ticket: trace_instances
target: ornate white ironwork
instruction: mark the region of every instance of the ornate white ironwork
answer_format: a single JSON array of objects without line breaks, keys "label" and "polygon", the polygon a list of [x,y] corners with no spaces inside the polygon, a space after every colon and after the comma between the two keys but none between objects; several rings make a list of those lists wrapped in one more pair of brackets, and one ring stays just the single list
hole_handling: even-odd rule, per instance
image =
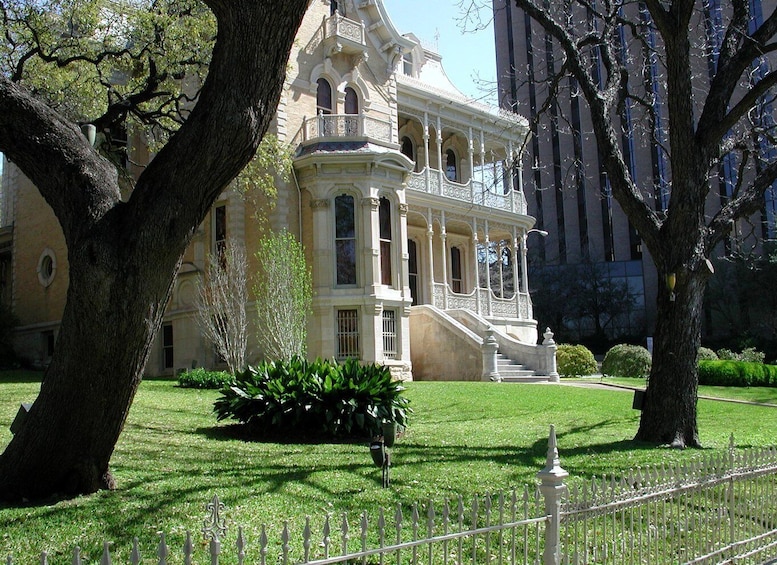
[{"label": "ornate white ironwork", "polygon": [[202,531],[205,541],[218,541],[225,535],[226,531],[225,519],[221,516],[225,508],[224,504],[220,501],[217,495],[214,495],[210,502],[206,506],[207,516],[203,523]]},{"label": "ornate white ironwork", "polygon": [[[263,525],[257,546],[250,549],[240,528],[234,543],[238,564],[254,560],[265,565],[272,550],[270,562],[315,564],[356,562],[536,564],[585,563],[763,563],[774,557],[777,546],[777,448],[734,449],[733,442],[728,451],[678,463],[637,468],[615,476],[595,478],[568,485],[555,435],[551,429],[545,467],[538,474],[543,486],[525,486],[521,489],[476,496],[467,504],[460,495],[455,502],[413,504],[407,518],[398,503],[393,513],[380,509],[372,516],[362,511],[353,532],[345,514],[338,523],[335,545],[330,538],[329,515],[319,529],[308,518],[299,537],[285,521],[279,537],[270,541]],[[205,531],[213,533],[211,540],[225,536],[223,505],[216,496],[209,504]],[[161,534],[157,554],[161,565],[168,561],[169,548]],[[191,564],[194,549],[187,531],[182,562]],[[104,543],[100,563],[107,565],[113,562],[109,542]],[[142,561],[136,538],[129,560],[134,565]],[[212,565],[218,565],[219,547],[211,543],[208,548]],[[80,549],[75,547],[71,564],[81,565]],[[48,563],[47,552],[40,553],[40,564]],[[6,565],[13,565],[12,556],[6,557]],[[331,555],[332,546],[340,554]]]}]

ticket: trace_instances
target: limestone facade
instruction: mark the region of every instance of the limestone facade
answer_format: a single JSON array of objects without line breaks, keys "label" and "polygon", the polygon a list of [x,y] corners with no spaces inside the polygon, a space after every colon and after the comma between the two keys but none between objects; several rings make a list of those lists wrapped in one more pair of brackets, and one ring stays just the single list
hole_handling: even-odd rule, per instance
[{"label": "limestone facade", "polygon": [[[457,378],[455,367],[466,367],[467,378],[478,378],[482,337],[467,329],[475,337],[468,346],[452,347],[428,313],[415,329],[410,315],[415,305],[426,305],[436,312],[466,310],[511,339],[534,345],[538,339],[525,272],[526,236],[535,221],[528,213],[521,183],[521,148],[529,131],[525,120],[469,100],[447,80],[439,55],[424,47],[412,34],[400,35],[391,23],[382,0],[312,0],[289,59],[285,88],[270,132],[293,150],[293,174],[288,182],[277,180],[277,197],[247,196],[232,188],[223,194],[196,233],[182,263],[162,327],[146,368],[149,375],[169,374],[195,366],[218,367],[218,359],[193,320],[197,281],[204,274],[208,256],[224,238],[244,241],[250,257],[265,230],[285,228],[303,242],[313,277],[314,299],[308,330],[308,356],[330,358],[354,357],[386,364],[401,378]],[[19,354],[44,365],[55,337],[67,286],[67,252],[56,219],[30,183],[8,162],[5,171],[3,203],[10,194],[15,202],[6,222],[12,235],[12,306],[22,322],[18,334]],[[424,352],[432,347],[449,352],[451,374],[425,374]],[[249,339],[250,360],[262,358],[254,339]],[[136,155],[146,150],[135,140]]]}]

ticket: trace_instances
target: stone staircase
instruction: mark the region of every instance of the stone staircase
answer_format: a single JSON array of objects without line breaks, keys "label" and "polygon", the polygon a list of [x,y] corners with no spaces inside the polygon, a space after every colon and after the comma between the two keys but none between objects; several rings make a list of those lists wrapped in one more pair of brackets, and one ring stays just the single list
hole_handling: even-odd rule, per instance
[{"label": "stone staircase", "polygon": [[497,356],[497,369],[502,382],[529,383],[548,382],[548,377],[536,375],[535,371],[528,369],[523,365],[515,361],[500,352]]}]

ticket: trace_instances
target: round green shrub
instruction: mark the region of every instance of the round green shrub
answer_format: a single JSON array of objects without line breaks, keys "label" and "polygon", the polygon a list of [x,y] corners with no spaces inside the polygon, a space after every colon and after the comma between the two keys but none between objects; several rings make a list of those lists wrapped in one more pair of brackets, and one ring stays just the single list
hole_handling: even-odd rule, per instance
[{"label": "round green shrub", "polygon": [[191,370],[185,371],[178,375],[178,382],[179,386],[187,388],[218,389],[231,385],[234,381],[234,376],[230,373],[223,371],[210,371],[203,368],[196,368]]},{"label": "round green shrub", "polygon": [[705,361],[718,360],[719,358],[715,351],[709,348],[704,347],[700,347],[698,351],[697,361]]},{"label": "round green shrub", "polygon": [[561,344],[557,348],[556,356],[557,362],[557,370],[560,376],[565,377],[584,376],[598,373],[598,365],[593,354],[589,349],[582,345]]},{"label": "round green shrub", "polygon": [[636,345],[620,344],[612,347],[606,354],[602,364],[602,371],[603,375],[612,377],[645,378],[649,375],[652,363],[652,359],[649,352],[646,348]]}]

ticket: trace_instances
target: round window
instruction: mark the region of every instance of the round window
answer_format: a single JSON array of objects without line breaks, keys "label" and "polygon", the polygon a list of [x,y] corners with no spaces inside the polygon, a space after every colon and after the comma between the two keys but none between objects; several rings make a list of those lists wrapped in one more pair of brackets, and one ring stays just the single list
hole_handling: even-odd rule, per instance
[{"label": "round window", "polygon": [[54,253],[51,249],[45,249],[41,255],[38,264],[37,271],[40,284],[47,288],[52,282],[56,273],[56,259]]}]

